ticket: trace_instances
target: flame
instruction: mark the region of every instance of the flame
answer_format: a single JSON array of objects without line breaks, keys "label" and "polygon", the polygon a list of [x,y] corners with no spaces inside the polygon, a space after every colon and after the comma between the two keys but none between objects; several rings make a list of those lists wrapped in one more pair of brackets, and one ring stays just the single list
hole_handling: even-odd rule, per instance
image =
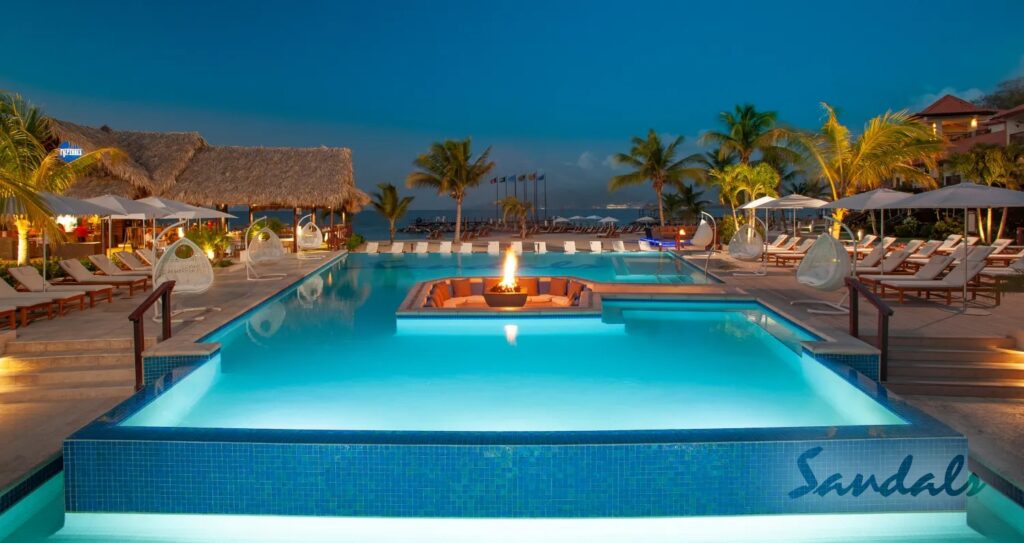
[{"label": "flame", "polygon": [[686,233],[684,228],[680,228],[678,232],[679,236],[684,236]]},{"label": "flame", "polygon": [[503,273],[502,280],[499,284],[500,288],[514,290],[517,285],[515,275],[517,267],[517,258],[515,253],[511,247],[506,252],[503,267]]},{"label": "flame", "polygon": [[215,259],[215,251],[211,248],[205,248],[205,253],[208,259],[212,261]]}]

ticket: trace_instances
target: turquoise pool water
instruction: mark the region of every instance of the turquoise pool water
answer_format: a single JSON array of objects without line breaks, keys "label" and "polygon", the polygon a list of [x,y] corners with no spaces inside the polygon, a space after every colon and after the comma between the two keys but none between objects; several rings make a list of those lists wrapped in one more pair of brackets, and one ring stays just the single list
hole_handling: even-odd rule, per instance
[{"label": "turquoise pool water", "polygon": [[[399,257],[352,255],[211,338],[223,343],[222,354],[123,423],[127,425],[220,428],[455,431],[565,431],[734,428],[903,424],[902,420],[814,360],[799,354],[798,341],[812,337],[752,303],[606,301],[601,316],[562,318],[396,318],[395,311],[414,282],[442,276],[491,274],[497,269],[499,259],[476,254],[458,267],[459,258],[436,255]],[[627,256],[526,255],[522,263],[523,274],[563,273],[610,281]]]},{"label": "turquoise pool water", "polygon": [[503,542],[530,543],[584,541],[591,543],[620,542],[669,543],[827,543],[1008,543],[1024,541],[1024,511],[990,487],[968,499],[967,512],[872,514],[788,515],[635,519],[429,519],[286,517],[262,516],[118,514],[64,514],[63,509],[63,478],[59,475],[0,517],[0,543],[221,543],[225,542],[278,543],[384,543],[401,542],[450,543]]}]

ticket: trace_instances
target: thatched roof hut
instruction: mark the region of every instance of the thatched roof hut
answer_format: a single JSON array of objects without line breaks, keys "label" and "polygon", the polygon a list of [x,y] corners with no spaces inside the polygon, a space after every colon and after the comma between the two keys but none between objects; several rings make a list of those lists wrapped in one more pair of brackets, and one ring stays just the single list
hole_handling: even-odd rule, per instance
[{"label": "thatched roof hut", "polygon": [[350,149],[344,148],[276,148],[208,146],[198,150],[168,193],[168,197],[202,205],[229,204],[247,204],[259,207],[327,207],[357,211],[370,201],[365,193],[355,187]]},{"label": "thatched roof hut", "polygon": [[94,174],[78,181],[66,194],[82,198],[111,194],[134,198],[149,196],[162,196],[198,205],[247,205],[255,207],[329,207],[358,212],[370,199],[355,186],[350,149],[344,148],[276,148],[211,146],[196,132],[152,132],[117,131],[105,126],[96,128],[63,121],[53,121],[57,136],[81,147],[87,152],[104,147],[114,147],[123,151],[125,158],[106,162],[97,168]]}]

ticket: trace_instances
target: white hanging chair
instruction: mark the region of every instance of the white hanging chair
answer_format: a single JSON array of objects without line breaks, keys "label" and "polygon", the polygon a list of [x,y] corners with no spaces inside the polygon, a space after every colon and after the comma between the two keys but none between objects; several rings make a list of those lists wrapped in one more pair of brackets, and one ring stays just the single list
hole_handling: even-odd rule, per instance
[{"label": "white hanging chair", "polygon": [[[312,222],[312,214],[307,214],[298,221],[300,226],[297,231],[296,238],[297,248],[302,251],[320,250],[324,242],[324,236],[322,232],[316,224]],[[323,258],[323,255],[319,255],[318,258]],[[306,219],[308,220],[303,224]]]},{"label": "white hanging chair", "polygon": [[761,258],[764,248],[764,242],[762,237],[752,225],[747,224],[740,227],[732,237],[727,247],[728,253],[731,257],[744,261],[755,261]]},{"label": "white hanging chair", "polygon": [[[186,238],[182,238],[169,245],[154,267],[152,276],[154,288],[167,281],[175,281],[173,295],[202,294],[209,290],[214,282],[214,270],[209,260],[202,249],[198,245]],[[198,311],[221,310],[217,307],[197,307],[195,308],[185,308],[172,311],[172,316],[189,311]],[[202,320],[201,316],[191,320]],[[159,320],[159,312],[155,318]]]},{"label": "white hanging chair", "polygon": [[713,242],[714,238],[714,231],[710,225],[702,218],[696,231],[690,241],[692,246],[698,248],[703,249]]},{"label": "white hanging chair", "polygon": [[266,227],[261,228],[249,237],[248,232],[254,228],[267,217],[263,217],[253,222],[247,231],[245,236],[249,239],[246,249],[246,268],[248,280],[263,280],[284,277],[285,273],[263,274],[258,273],[255,266],[261,264],[276,262],[285,256],[286,252],[280,239],[273,231]]},{"label": "white hanging chair", "polygon": [[843,286],[845,277],[850,275],[851,267],[850,257],[842,243],[838,240],[829,235],[821,235],[811,246],[797,269],[796,274],[797,281],[802,284],[823,291],[833,291]]}]

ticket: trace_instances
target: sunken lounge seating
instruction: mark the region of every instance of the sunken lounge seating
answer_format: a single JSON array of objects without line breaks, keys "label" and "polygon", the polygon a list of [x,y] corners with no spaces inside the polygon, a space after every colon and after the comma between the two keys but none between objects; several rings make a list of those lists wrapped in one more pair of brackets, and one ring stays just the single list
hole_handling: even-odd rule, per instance
[{"label": "sunken lounge seating", "polygon": [[[451,278],[438,281],[429,286],[423,307],[451,309],[460,308],[487,308],[482,292],[492,288],[500,282],[500,278]],[[526,307],[552,307],[557,308],[578,307],[583,299],[589,298],[591,291],[586,284],[571,278],[518,277],[517,282],[520,288],[524,289],[528,295]]]}]

